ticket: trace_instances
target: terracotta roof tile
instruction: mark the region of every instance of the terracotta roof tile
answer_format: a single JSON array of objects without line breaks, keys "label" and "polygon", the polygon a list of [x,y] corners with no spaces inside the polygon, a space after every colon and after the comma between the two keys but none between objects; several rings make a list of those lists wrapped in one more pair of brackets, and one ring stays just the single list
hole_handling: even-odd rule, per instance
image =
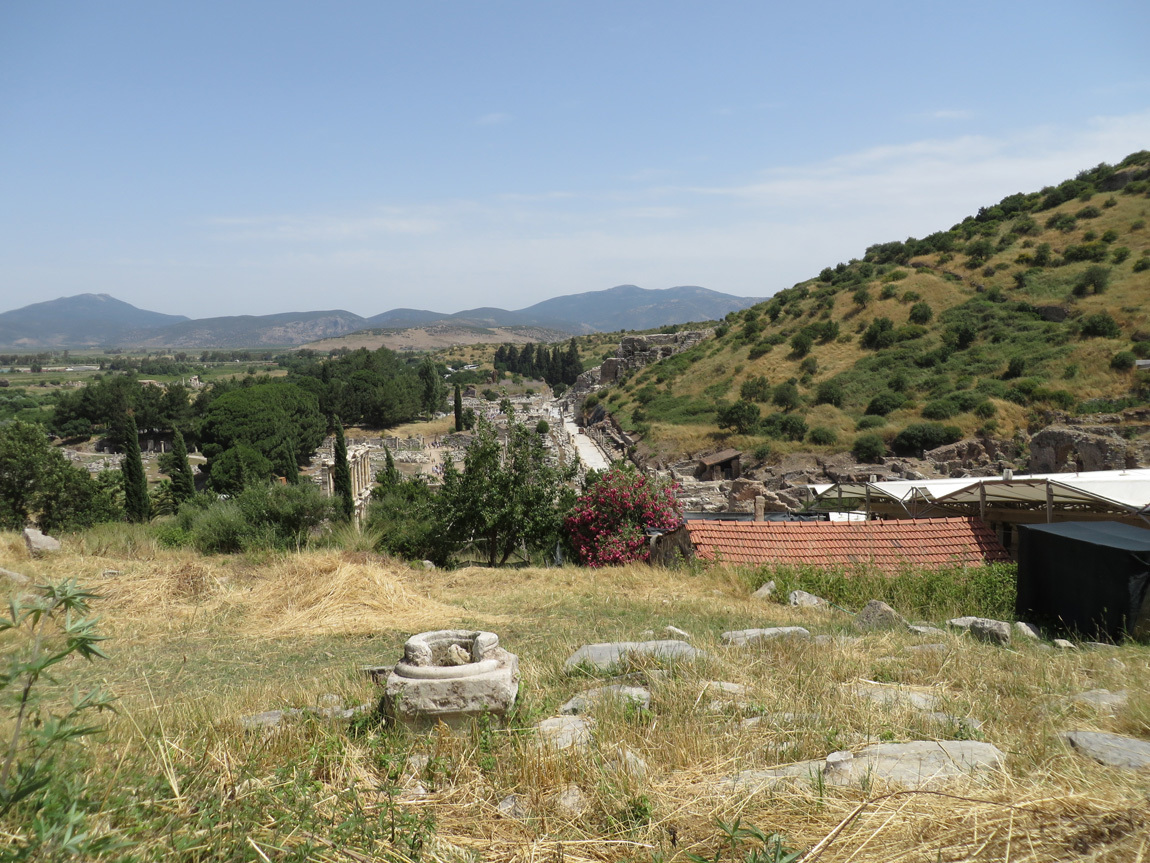
[{"label": "terracotta roof tile", "polygon": [[978,518],[911,519],[844,523],[816,522],[751,522],[689,521],[686,528],[700,558],[734,563],[769,563],[799,565],[809,564],[830,566],[865,563],[884,571],[896,572],[908,564],[926,567],[939,567],[961,563],[1007,561],[1011,558],[991,529]]}]

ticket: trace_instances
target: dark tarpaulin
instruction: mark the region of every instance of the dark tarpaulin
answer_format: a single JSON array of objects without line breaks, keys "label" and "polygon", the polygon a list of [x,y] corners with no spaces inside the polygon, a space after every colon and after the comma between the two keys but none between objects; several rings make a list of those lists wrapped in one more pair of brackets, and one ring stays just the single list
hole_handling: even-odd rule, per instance
[{"label": "dark tarpaulin", "polygon": [[1150,530],[1115,522],[1065,522],[1045,525],[1019,525],[1019,538],[1017,612],[1020,619],[1037,619],[1058,625],[1076,634],[1118,640],[1125,636],[1150,637],[1150,605],[1147,601],[1147,590],[1150,585]]}]

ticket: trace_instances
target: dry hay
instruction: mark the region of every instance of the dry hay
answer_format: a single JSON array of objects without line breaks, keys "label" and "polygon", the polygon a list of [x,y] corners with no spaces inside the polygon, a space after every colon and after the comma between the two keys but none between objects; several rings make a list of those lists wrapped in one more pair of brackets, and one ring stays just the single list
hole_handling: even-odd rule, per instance
[{"label": "dry hay", "polygon": [[441,627],[460,618],[459,609],[413,591],[412,572],[404,566],[369,556],[330,552],[298,553],[251,565],[240,558],[202,556],[174,550],[147,561],[65,556],[21,561],[20,570],[38,581],[75,577],[100,595],[95,607],[111,633],[182,629],[191,621],[224,623],[237,635],[263,637],[375,633],[384,630],[414,631]]}]

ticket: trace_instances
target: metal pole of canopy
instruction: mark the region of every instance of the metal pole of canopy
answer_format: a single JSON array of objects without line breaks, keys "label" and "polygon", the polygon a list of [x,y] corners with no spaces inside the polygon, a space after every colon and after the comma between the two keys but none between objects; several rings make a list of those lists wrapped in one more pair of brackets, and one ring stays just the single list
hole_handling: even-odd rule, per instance
[{"label": "metal pole of canopy", "polygon": [[986,494],[985,483],[979,482],[979,512],[981,520],[985,520],[986,512]]},{"label": "metal pole of canopy", "polygon": [[1052,522],[1052,518],[1054,497],[1052,485],[1048,479],[1046,482],[1046,521],[1048,524]]}]

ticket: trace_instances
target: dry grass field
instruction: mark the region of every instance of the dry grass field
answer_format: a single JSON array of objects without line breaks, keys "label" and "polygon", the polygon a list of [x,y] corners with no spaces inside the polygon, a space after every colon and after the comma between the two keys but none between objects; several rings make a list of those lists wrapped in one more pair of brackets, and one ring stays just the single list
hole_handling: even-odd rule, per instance
[{"label": "dry grass field", "polygon": [[[157,548],[141,530],[67,538],[63,553],[31,561],[16,534],[0,534],[0,565],[45,582],[74,577],[95,591],[108,660],[66,662],[59,683],[104,684],[118,697],[117,712],[97,720],[104,730],[66,751],[47,810],[76,802],[93,832],[124,843],[109,859],[204,861],[212,860],[761,861],[790,859],[745,828],[777,835],[805,861],[1141,861],[1150,859],[1150,773],[1106,768],[1072,752],[1059,736],[1069,729],[1094,729],[1150,738],[1150,648],[1134,644],[1099,650],[1051,651],[1031,642],[996,648],[955,634],[930,639],[899,631],[821,643],[792,641],[736,650],[719,643],[725,629],[800,624],[816,634],[857,635],[845,611],[794,608],[749,597],[755,574],[723,568],[672,571],[645,567],[424,571],[362,553],[327,551],[286,555],[211,557]],[[492,629],[521,661],[520,698],[506,728],[483,722],[459,734],[442,729],[421,734],[383,727],[371,710],[337,721],[304,715],[271,731],[244,730],[240,717],[267,710],[317,707],[333,694],[346,706],[377,704],[379,692],[360,667],[393,663],[410,633],[448,627]],[[725,790],[720,781],[742,770],[780,765],[880,741],[963,738],[985,739],[1006,753],[1005,768],[922,792],[890,786],[835,787],[812,781],[754,794]],[[652,691],[649,710],[608,703],[596,710],[590,745],[557,753],[539,747],[532,727],[574,694],[610,675],[564,671],[564,659],[584,643],[663,636],[668,624],[685,629],[707,658],[662,668],[642,663],[619,669]],[[937,722],[906,705],[883,706],[851,695],[846,686],[861,679],[935,694],[950,715],[981,720],[977,732],[957,721]],[[1129,692],[1128,704],[1113,713],[1073,700],[1075,694],[1098,688]],[[0,848],[15,849],[33,827],[12,814],[0,822]],[[705,690],[708,680],[741,684],[746,693],[726,701]],[[623,748],[646,762],[645,772],[613,769]],[[0,635],[6,656],[21,648],[18,632]],[[943,642],[943,651],[908,651],[923,641]],[[6,706],[0,730],[12,732]]]}]

